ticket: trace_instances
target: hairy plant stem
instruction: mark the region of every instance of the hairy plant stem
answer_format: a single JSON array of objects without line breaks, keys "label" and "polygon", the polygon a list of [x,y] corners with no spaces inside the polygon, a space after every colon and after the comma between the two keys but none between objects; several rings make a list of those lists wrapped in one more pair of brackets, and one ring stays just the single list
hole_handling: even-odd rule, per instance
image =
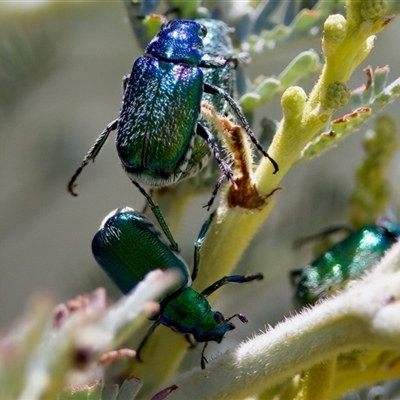
[{"label": "hairy plant stem", "polygon": [[[281,384],[305,370],[309,370],[304,382],[310,381],[305,392],[314,393],[316,381],[309,379],[313,375],[333,387],[332,382],[339,385],[332,390],[332,395],[327,390],[325,399],[335,398],[353,386],[347,385],[347,378],[354,385],[378,380],[382,377],[398,377],[400,372],[399,364],[400,352],[400,322],[397,317],[400,310],[400,245],[398,242],[388,253],[371,273],[336,297],[325,301],[285,321],[227,352],[209,364],[206,370],[193,370],[172,380],[180,388],[171,396],[171,400],[190,399],[212,400],[224,398],[241,399]],[[357,375],[354,368],[347,372],[342,368],[337,382],[333,378],[338,367],[334,360],[341,354],[351,353],[353,357],[362,356],[367,349],[377,352],[390,351],[391,357],[377,357],[368,368],[360,364]],[[377,376],[372,375],[379,370]],[[366,373],[360,373],[364,368]]]},{"label": "hairy plant stem", "polygon": [[[342,42],[333,41],[328,37],[324,37],[323,44],[325,63],[319,79],[308,98],[301,87],[289,87],[283,95],[281,100],[283,119],[268,152],[279,164],[279,172],[274,175],[272,165],[269,160],[263,159],[252,177],[256,188],[261,196],[266,197],[276,189],[281,180],[300,156],[304,147],[327,122],[334,112],[345,105],[350,95],[345,83],[361,62],[366,58],[373,46],[373,35],[384,28],[389,21],[381,16],[375,20],[363,20],[361,16],[361,1],[348,0],[346,4],[348,11],[347,27],[342,20],[330,22],[337,31],[343,30]],[[242,256],[249,243],[273,208],[275,201],[273,197],[266,199],[264,206],[251,210],[238,207],[230,208],[226,196],[223,195],[215,216],[201,250],[201,272],[194,284],[195,289],[202,290],[223,276],[230,274]],[[172,374],[187,346],[182,340],[172,353],[170,344],[164,346],[140,370],[140,377],[152,376],[151,380],[152,384],[164,381],[166,377]],[[303,356],[299,351],[296,358],[288,354],[287,379],[295,372],[290,367],[300,365],[304,368],[309,367],[320,361],[326,361],[326,357],[322,360],[317,353],[314,359],[309,353],[304,364],[300,362]],[[349,331],[357,327],[359,322],[347,316],[333,324]],[[219,377],[218,371],[219,362],[212,362],[201,376],[213,378]],[[224,391],[207,384],[207,393],[213,398],[222,398]],[[347,343],[341,343],[340,329],[334,329],[337,335],[331,338],[339,348],[351,346],[346,336]],[[229,353],[232,370],[227,371],[235,376],[238,363],[233,354]],[[306,343],[311,337],[316,341],[324,339],[324,335],[307,332]],[[163,373],[155,378],[154,365],[163,365]],[[252,370],[239,375],[245,379],[247,374],[256,374],[254,363],[250,363]],[[285,359],[279,367],[285,369]],[[259,351],[270,352],[268,347]],[[337,356],[336,352],[332,350],[331,356]],[[136,376],[138,371],[134,368],[133,372]],[[255,384],[257,389],[262,384]],[[246,370],[245,365],[238,364]],[[191,383],[186,387],[191,389]],[[180,340],[176,339],[174,345]],[[238,393],[244,392],[238,389]]]}]

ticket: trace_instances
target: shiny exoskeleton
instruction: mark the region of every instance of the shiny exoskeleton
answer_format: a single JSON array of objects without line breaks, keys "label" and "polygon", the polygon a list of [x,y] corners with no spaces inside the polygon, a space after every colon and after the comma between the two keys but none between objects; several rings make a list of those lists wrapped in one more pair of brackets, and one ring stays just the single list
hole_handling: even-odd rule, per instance
[{"label": "shiny exoskeleton", "polygon": [[185,20],[172,20],[165,25],[147,47],[144,55],[138,58],[134,64],[130,75],[124,84],[125,88],[120,116],[103,131],[85,157],[81,165],[69,182],[68,189],[72,195],[76,179],[87,164],[96,157],[112,130],[117,130],[116,141],[117,151],[124,169],[132,181],[151,186],[166,186],[195,174],[207,163],[209,153],[196,149],[196,136],[204,140],[214,155],[224,176],[232,181],[232,172],[228,165],[220,158],[219,148],[213,135],[208,128],[199,121],[203,93],[218,96],[228,103],[234,115],[259,150],[274,163],[276,173],[278,167],[275,161],[271,159],[256,139],[239,107],[233,99],[225,90],[204,81],[202,68],[218,69],[223,68],[231,61],[223,57],[207,57],[204,51],[204,40],[208,31],[203,25],[195,21]]},{"label": "shiny exoskeleton", "polygon": [[[234,49],[231,38],[232,29],[222,21],[211,19],[199,19],[195,21],[206,27],[207,31],[207,36],[203,39],[204,49],[204,53],[203,60],[210,60],[222,57],[228,61],[222,68],[203,68],[204,82],[220,87],[227,92],[230,96],[235,97],[236,73],[236,69],[240,61],[241,55],[236,55]],[[202,100],[212,104],[215,110],[221,114],[228,110],[226,102],[223,98],[214,96],[205,93]]]},{"label": "shiny exoskeleton", "polygon": [[[222,57],[228,61],[222,68],[203,68],[203,78],[205,83],[217,86],[225,91],[233,98],[235,97],[236,87],[236,69],[241,60],[240,56],[236,55],[232,44],[231,35],[232,29],[222,21],[204,18],[195,21],[206,27],[207,31],[207,36],[203,39],[204,49],[204,60],[210,60]],[[226,115],[229,110],[226,102],[223,98],[205,93],[201,102],[210,104],[219,115]],[[220,174],[218,169],[214,163],[209,162],[204,170],[199,182],[207,186],[218,179]],[[220,133],[213,123],[206,118],[200,115],[199,122],[209,129],[217,140],[218,145],[220,146]],[[195,146],[199,155],[205,157],[211,155],[206,142],[197,136]]]},{"label": "shiny exoskeleton", "polygon": [[237,275],[224,277],[200,293],[191,288],[192,281],[196,278],[199,259],[199,250],[211,220],[208,220],[204,225],[195,244],[195,266],[191,277],[187,265],[173,246],[165,240],[159,231],[143,214],[127,207],[113,211],[107,216],[102,223],[92,242],[92,249],[94,256],[98,263],[122,292],[126,294],[138,284],[145,276],[149,272],[156,269],[175,269],[181,274],[181,285],[173,289],[160,300],[161,310],[149,332],[147,338],[160,323],[184,334],[192,334],[196,342],[205,342],[202,354],[202,369],[205,365],[204,349],[208,341],[221,342],[226,332],[236,327],[229,321],[236,316],[243,322],[247,322],[246,317],[241,314],[236,314],[226,320],[220,312],[212,310],[206,297],[225,284],[231,282],[241,283],[263,279],[262,275],[243,276]]},{"label": "shiny exoskeleton", "polygon": [[291,279],[295,292],[295,301],[297,305],[301,306],[314,304],[320,299],[328,297],[346,286],[349,282],[358,278],[378,262],[384,254],[400,236],[400,225],[386,221],[378,221],[377,225],[372,225],[366,226],[353,232],[345,239],[337,243],[324,253],[302,269],[291,272]]}]

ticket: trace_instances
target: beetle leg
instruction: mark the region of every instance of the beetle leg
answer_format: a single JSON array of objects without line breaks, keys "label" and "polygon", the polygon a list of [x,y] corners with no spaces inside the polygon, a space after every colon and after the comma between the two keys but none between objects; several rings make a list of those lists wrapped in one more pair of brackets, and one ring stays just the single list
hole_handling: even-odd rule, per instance
[{"label": "beetle leg", "polygon": [[207,232],[216,212],[212,212],[210,216],[204,223],[200,231],[197,239],[194,245],[194,265],[192,275],[191,277],[193,283],[194,282],[198,274],[199,267],[200,263],[200,250]]},{"label": "beetle leg", "polygon": [[345,225],[335,225],[337,226],[332,226],[328,228],[321,232],[308,236],[297,239],[294,243],[294,247],[299,247],[309,242],[319,239],[323,239],[328,236],[335,233],[342,231],[349,234],[354,233],[355,231],[352,227]]},{"label": "beetle leg", "polygon": [[[141,212],[144,214],[147,214],[149,208],[149,206],[151,210],[151,207],[148,201],[147,201],[144,206]],[[152,198],[155,192],[155,188],[150,188],[148,194],[150,198]]]},{"label": "beetle leg", "polygon": [[251,129],[247,120],[237,104],[233,98],[224,90],[216,86],[204,83],[204,92],[213,95],[218,95],[223,98],[227,101],[242,127],[243,127],[253,143],[256,147],[264,156],[268,158],[274,167],[274,174],[279,171],[279,167],[276,161],[271,157],[268,154],[264,149],[256,137]]},{"label": "beetle leg", "polygon": [[218,180],[215,186],[210,199],[203,207],[208,209],[206,210],[209,211],[214,201],[220,187],[224,178],[224,175],[222,175]]},{"label": "beetle leg", "polygon": [[236,60],[236,64],[235,68],[239,65],[244,64],[248,64],[252,61],[251,58],[250,54],[247,52],[242,52],[233,57],[233,61]]},{"label": "beetle leg", "polygon": [[205,350],[208,344],[208,342],[205,342],[204,346],[202,350],[201,357],[201,369],[205,369],[205,364],[208,363],[208,362],[205,356],[204,355]]},{"label": "beetle leg", "polygon": [[[219,148],[217,143],[214,137],[210,131],[206,127],[199,123],[197,125],[196,133],[206,141],[216,160],[224,176],[234,184],[233,173],[231,169],[227,163],[221,159]],[[221,184],[220,182],[216,188],[213,193],[212,200],[214,200],[216,192]]]},{"label": "beetle leg", "polygon": [[237,275],[227,276],[226,276],[222,278],[201,292],[201,294],[207,297],[221,287],[226,284],[231,282],[236,283],[242,283],[249,282],[255,280],[262,280],[264,276],[260,273],[257,274],[248,276]]},{"label": "beetle leg", "polygon": [[117,129],[119,119],[116,119],[110,123],[106,128],[99,136],[84,158],[80,166],[70,180],[68,184],[68,190],[73,196],[77,196],[73,189],[76,185],[75,182],[77,178],[80,174],[85,166],[91,161],[94,161],[107,139],[110,133],[111,132]]},{"label": "beetle leg", "polygon": [[189,344],[189,349],[193,349],[196,348],[198,342],[195,340],[192,334],[185,334],[185,338],[186,340]]},{"label": "beetle leg", "polygon": [[293,288],[297,288],[297,287],[300,283],[302,276],[303,269],[297,269],[289,272],[289,276],[290,282]]},{"label": "beetle leg", "polygon": [[225,67],[227,63],[228,63],[233,59],[228,57],[224,57],[220,56],[222,57],[216,57],[212,59],[204,60],[206,59],[201,60],[199,67],[204,68],[221,68]]},{"label": "beetle leg", "polygon": [[250,64],[251,60],[250,54],[246,52],[242,52],[232,56],[215,56],[211,58],[203,58],[200,63],[198,67],[205,68],[224,68],[227,64],[231,63],[234,70],[241,64]]},{"label": "beetle leg", "polygon": [[141,362],[143,362],[143,361],[140,356],[140,353],[148,339],[155,330],[160,323],[160,320],[158,320],[150,327],[145,337],[140,344],[136,352],[136,359]]},{"label": "beetle leg", "polygon": [[139,190],[146,199],[151,208],[151,209],[161,228],[171,245],[171,249],[175,251],[179,252],[179,247],[172,234],[158,206],[154,203],[152,199],[147,193],[140,185],[137,181],[131,180],[132,182]]}]

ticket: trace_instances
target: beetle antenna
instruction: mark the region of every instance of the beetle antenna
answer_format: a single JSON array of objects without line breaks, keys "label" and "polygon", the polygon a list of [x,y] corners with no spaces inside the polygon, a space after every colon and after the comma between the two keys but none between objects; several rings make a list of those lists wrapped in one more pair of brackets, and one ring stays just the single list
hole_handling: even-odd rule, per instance
[{"label": "beetle antenna", "polygon": [[238,313],[224,320],[225,323],[230,321],[231,320],[236,317],[238,317],[239,320],[243,323],[247,323],[248,321],[247,317],[240,313]]}]

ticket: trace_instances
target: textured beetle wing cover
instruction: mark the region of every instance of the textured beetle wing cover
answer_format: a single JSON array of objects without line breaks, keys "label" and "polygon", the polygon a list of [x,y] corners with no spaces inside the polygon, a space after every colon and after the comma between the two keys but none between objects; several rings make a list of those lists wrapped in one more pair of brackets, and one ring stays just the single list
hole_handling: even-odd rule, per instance
[{"label": "textured beetle wing cover", "polygon": [[134,65],[129,83],[126,90],[122,107],[117,137],[117,149],[123,164],[129,173],[147,173],[151,176],[157,176],[167,181],[158,184],[167,184],[169,179],[177,180],[185,168],[190,157],[193,144],[196,124],[198,119],[203,88],[203,76],[200,68],[179,64],[168,63],[149,57],[140,57]]},{"label": "textured beetle wing cover", "polygon": [[182,276],[183,286],[190,280],[188,268],[181,258],[172,252],[168,244],[152,223],[139,213],[132,210],[132,212],[118,213],[110,217],[96,234],[92,242],[92,249],[94,256],[99,264],[122,292],[126,294],[140,282],[148,272],[157,269],[167,270],[173,268],[178,269]]},{"label": "textured beetle wing cover", "polygon": [[303,269],[296,292],[296,298],[301,305],[314,303],[319,299],[327,297],[332,294],[345,287],[349,281],[359,278],[362,274],[377,263],[383,255],[385,251],[389,249],[393,242],[387,234],[385,230],[376,226],[366,226],[338,243]]}]

